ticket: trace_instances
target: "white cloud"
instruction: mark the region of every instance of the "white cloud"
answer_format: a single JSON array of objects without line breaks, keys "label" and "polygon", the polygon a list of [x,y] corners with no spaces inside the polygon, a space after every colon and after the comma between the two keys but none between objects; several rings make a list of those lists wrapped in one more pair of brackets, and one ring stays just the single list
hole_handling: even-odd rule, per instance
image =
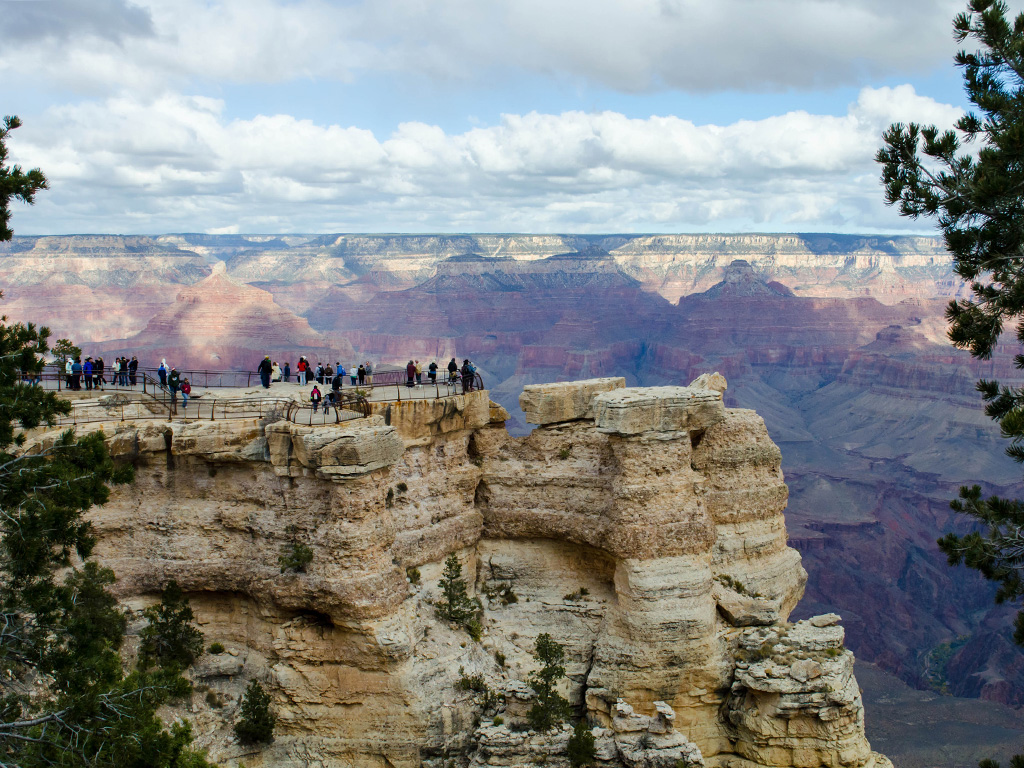
[{"label": "white cloud", "polygon": [[[951,58],[950,22],[962,0],[558,0],[357,0],[47,0],[31,3],[0,0],[0,61],[0,73],[88,91],[117,92],[122,89],[186,88],[194,82],[278,83],[303,78],[352,79],[368,73],[388,73],[395,77],[483,83],[525,72],[632,92],[669,88],[701,92],[724,89],[753,90],[819,87],[864,82],[867,77],[926,70]],[[60,24],[39,10],[59,6],[70,13]]]},{"label": "white cloud", "polygon": [[15,161],[44,169],[52,183],[35,208],[15,210],[18,232],[131,231],[443,231],[681,231],[697,229],[886,230],[907,226],[883,206],[873,155],[885,126],[896,119],[952,124],[961,112],[902,87],[864,90],[845,115],[839,117],[798,112],[722,126],[699,126],[674,116],[634,120],[614,112],[506,115],[498,125],[452,134],[422,123],[403,123],[390,137],[378,137],[366,130],[319,124],[285,115],[227,121],[221,101],[168,94],[148,102],[122,97],[52,109],[44,120],[20,128],[10,144]]}]

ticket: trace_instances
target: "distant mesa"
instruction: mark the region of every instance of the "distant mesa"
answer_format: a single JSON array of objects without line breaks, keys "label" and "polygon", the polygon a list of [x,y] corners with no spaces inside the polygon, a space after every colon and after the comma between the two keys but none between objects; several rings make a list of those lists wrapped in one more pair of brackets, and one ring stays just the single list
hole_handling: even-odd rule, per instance
[{"label": "distant mesa", "polygon": [[735,259],[727,266],[722,282],[693,297],[710,299],[748,297],[774,298],[779,297],[795,297],[794,292],[779,282],[767,280],[755,271],[750,263],[743,259]]}]

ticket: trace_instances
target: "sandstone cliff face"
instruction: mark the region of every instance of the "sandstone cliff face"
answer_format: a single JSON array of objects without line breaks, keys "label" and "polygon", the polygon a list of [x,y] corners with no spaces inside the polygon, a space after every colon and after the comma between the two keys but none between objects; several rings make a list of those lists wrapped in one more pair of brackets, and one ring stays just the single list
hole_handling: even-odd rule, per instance
[{"label": "sandstone cliff face", "polygon": [[[802,594],[806,577],[798,554],[787,546],[783,512],[787,497],[778,451],[756,413],[723,407],[723,377],[707,375],[688,387],[626,389],[621,378],[526,389],[522,407],[540,426],[525,438],[511,438],[503,427],[504,413],[482,391],[445,400],[404,403],[389,414],[327,427],[235,420],[212,423],[128,422],[106,425],[114,453],[137,464],[135,485],[117,489],[108,504],[94,511],[98,556],[119,574],[117,589],[130,606],[141,609],[171,577],[188,592],[208,642],[223,642],[228,653],[203,656],[194,672],[199,688],[188,708],[201,742],[217,760],[244,758],[247,765],[402,766],[460,764],[526,766],[541,758],[564,765],[567,730],[532,735],[517,731],[532,693],[523,682],[534,667],[530,652],[539,633],[547,632],[566,646],[569,699],[594,722],[601,764],[611,766],[781,766],[862,768],[889,763],[871,752],[864,735],[861,701],[837,616],[823,616],[791,626],[786,619]],[[457,553],[484,608],[482,643],[435,619],[431,603],[444,560]],[[262,753],[248,754],[230,738],[230,724],[246,681],[257,677],[272,691],[280,720],[278,740]],[[276,559],[281,547],[297,539],[311,546],[315,556],[306,573],[281,573]],[[461,675],[479,676],[504,699],[496,702],[456,687]]]}]

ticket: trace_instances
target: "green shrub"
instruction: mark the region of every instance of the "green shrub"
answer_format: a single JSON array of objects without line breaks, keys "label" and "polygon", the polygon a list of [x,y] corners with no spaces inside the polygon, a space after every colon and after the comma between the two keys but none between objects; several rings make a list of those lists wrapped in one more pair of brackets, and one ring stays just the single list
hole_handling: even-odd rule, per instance
[{"label": "green shrub", "polygon": [[559,458],[563,460],[568,459],[572,455],[572,451],[570,447],[564,447],[559,450]]},{"label": "green shrub", "polygon": [[499,667],[505,668],[506,664],[506,658],[505,654],[500,651],[495,651],[495,660]]},{"label": "green shrub", "polygon": [[567,753],[572,768],[584,768],[593,764],[596,757],[595,739],[592,730],[584,720],[580,720],[576,724],[567,745]]},{"label": "green shrub", "polygon": [[210,645],[209,649],[209,653],[214,654],[221,654],[225,652],[225,646],[219,642],[215,642]]},{"label": "green shrub", "polygon": [[151,666],[188,668],[203,651],[203,636],[200,630],[193,625],[194,615],[187,599],[176,582],[172,580],[167,584],[162,593],[160,604],[146,609],[143,613],[149,624],[140,632],[140,664],[144,669]]},{"label": "green shrub", "polygon": [[531,726],[534,730],[543,732],[564,721],[569,712],[569,702],[557,692],[557,684],[565,676],[564,657],[564,649],[562,645],[552,640],[548,633],[543,633],[538,636],[535,645],[534,658],[541,663],[541,668],[530,675],[528,682],[537,694],[536,701],[527,714]]},{"label": "green shrub", "polygon": [[396,486],[398,493],[405,493],[408,489],[408,485],[404,482],[399,482]]},{"label": "green shrub", "polygon": [[581,600],[590,594],[588,588],[581,586],[577,591],[564,595],[563,599],[569,602],[573,602]]},{"label": "green shrub", "polygon": [[493,725],[495,726],[499,726],[503,724],[504,723],[504,719],[500,716],[495,716],[493,719]]},{"label": "green shrub", "polygon": [[[478,602],[468,597],[466,581],[462,577],[462,568],[456,555],[452,554],[446,559],[443,575],[438,584],[443,594],[435,607],[438,618],[456,623],[468,630],[474,639],[478,639],[483,630],[478,618],[481,609]],[[470,625],[474,621],[476,634]]]},{"label": "green shrub", "polygon": [[279,558],[280,573],[284,573],[289,570],[298,573],[305,573],[307,566],[313,561],[313,552],[311,548],[305,544],[297,541],[293,541],[283,546]]},{"label": "green shrub", "polygon": [[244,695],[240,709],[240,718],[234,727],[234,731],[240,743],[247,745],[260,743],[268,744],[274,741],[273,733],[276,722],[276,717],[270,708],[271,699],[259,682],[254,680],[249,684]]},{"label": "green shrub", "polygon": [[421,578],[421,574],[418,568],[414,567],[410,567],[406,569],[407,577],[412,584],[417,585],[420,583]]}]

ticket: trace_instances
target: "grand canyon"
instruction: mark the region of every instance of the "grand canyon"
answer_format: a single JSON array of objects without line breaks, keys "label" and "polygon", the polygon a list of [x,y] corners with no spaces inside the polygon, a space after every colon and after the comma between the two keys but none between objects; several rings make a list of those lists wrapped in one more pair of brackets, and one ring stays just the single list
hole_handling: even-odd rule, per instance
[{"label": "grand canyon", "polygon": [[[1011,608],[992,604],[993,589],[972,572],[948,567],[934,540],[961,525],[948,508],[960,485],[980,483],[987,493],[1024,494],[1019,468],[1006,456],[998,430],[985,416],[973,384],[984,376],[1015,383],[1012,345],[1000,347],[990,361],[976,361],[947,342],[943,313],[946,303],[964,290],[940,241],[925,237],[825,235],[408,235],[226,236],[182,234],[147,237],[98,236],[20,237],[0,246],[0,282],[7,319],[38,323],[79,344],[87,354],[135,353],[146,366],[164,359],[186,370],[252,370],[262,357],[385,364],[473,359],[513,438],[544,441],[519,403],[525,386],[620,376],[625,387],[681,386],[712,370],[726,378],[724,407],[757,411],[778,448],[790,498],[785,513],[789,552],[798,551],[809,577],[802,601],[775,610],[796,620],[841,614],[848,648],[873,668],[860,680],[870,701],[872,681],[897,679],[913,688],[1015,709],[1024,708],[1024,656],[1011,640]],[[495,447],[487,468],[494,496],[477,501],[491,533],[486,554],[502,559],[502,506],[524,506],[508,495],[510,457]],[[702,750],[726,752],[708,723],[697,716]],[[579,555],[536,550],[533,559],[577,563]],[[590,452],[594,437],[562,435]],[[594,576],[593,591],[602,595],[610,580]],[[144,570],[127,556],[125,574]],[[211,598],[206,613],[229,610]],[[859,765],[872,759],[857,745]],[[688,713],[685,697],[671,706]]]}]

